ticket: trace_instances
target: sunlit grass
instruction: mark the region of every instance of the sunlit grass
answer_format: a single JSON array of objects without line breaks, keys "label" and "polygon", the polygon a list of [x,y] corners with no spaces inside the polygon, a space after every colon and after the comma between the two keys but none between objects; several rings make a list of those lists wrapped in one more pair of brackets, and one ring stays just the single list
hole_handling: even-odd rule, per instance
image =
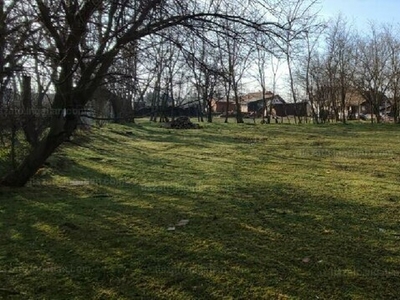
[{"label": "sunlit grass", "polygon": [[[72,143],[64,145],[48,162],[25,189],[0,189],[0,298],[13,299],[398,299],[400,268],[400,189],[399,185],[400,131],[396,125],[349,124],[303,125],[274,124],[268,125],[228,124],[204,124],[203,129],[178,131],[161,128],[156,124],[139,120],[138,124],[126,126],[112,125],[86,133],[78,133]],[[190,221],[186,226],[176,226],[183,219]]]}]

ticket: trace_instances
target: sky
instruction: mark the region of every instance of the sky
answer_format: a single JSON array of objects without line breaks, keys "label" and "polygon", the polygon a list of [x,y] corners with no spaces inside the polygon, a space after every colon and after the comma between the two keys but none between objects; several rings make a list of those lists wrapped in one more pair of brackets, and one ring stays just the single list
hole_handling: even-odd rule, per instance
[{"label": "sky", "polygon": [[354,23],[354,26],[361,32],[369,30],[369,22],[373,22],[378,24],[385,23],[400,24],[400,0],[320,0],[320,4],[318,6],[321,8],[320,15],[327,19],[337,16],[341,12],[347,19],[350,23]]},{"label": "sky", "polygon": [[[357,30],[360,34],[364,33],[368,34],[370,31],[370,23],[372,22],[377,25],[384,23],[399,24],[400,29],[400,0],[318,0],[319,3],[313,8],[318,11],[321,18],[325,20],[334,19],[341,13],[346,18],[353,29]],[[276,92],[280,94],[288,101],[290,97],[287,70],[287,66],[284,62],[278,69],[277,88]],[[256,79],[251,78],[245,85],[247,92],[252,92],[260,89]],[[272,90],[272,79],[271,82],[267,82],[267,89]],[[273,78],[270,73],[267,78]]]},{"label": "sky", "polygon": [[[377,25],[384,23],[399,24],[400,29],[400,0],[318,0],[319,4],[316,5],[315,9],[319,11],[320,16],[325,20],[334,19],[341,13],[348,21],[350,25],[360,33],[369,33],[371,21]],[[288,95],[286,68],[284,64],[280,69],[280,74],[278,79],[277,88],[283,95]]]}]

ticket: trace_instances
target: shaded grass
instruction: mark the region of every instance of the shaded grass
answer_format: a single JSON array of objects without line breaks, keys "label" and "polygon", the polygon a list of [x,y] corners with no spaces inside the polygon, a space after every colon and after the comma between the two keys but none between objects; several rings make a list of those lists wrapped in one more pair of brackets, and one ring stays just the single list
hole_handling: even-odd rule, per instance
[{"label": "shaded grass", "polygon": [[[205,124],[202,130],[172,131],[144,121],[135,125],[123,126],[111,125],[101,130],[94,129],[92,135],[78,134],[73,145],[66,145],[48,161],[26,189],[0,189],[0,297],[19,299],[399,299],[400,242],[399,133],[397,126],[360,124],[319,126],[278,124],[249,126],[245,124]],[[182,219],[188,219],[190,223],[171,232],[166,229]]]}]

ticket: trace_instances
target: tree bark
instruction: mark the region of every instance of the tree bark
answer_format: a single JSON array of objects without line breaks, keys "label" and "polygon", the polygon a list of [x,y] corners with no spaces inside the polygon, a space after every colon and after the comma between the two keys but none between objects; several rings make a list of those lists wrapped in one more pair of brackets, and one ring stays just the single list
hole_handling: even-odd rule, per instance
[{"label": "tree bark", "polygon": [[0,185],[15,187],[23,187],[44,163],[51,154],[72,134],[76,127],[78,119],[76,115],[71,114],[64,117],[61,111],[58,116],[53,117],[51,129],[47,137],[39,142],[20,165],[0,181]]},{"label": "tree bark", "polygon": [[208,123],[212,123],[212,103],[211,99],[207,101],[208,106],[207,113],[207,119]]},{"label": "tree bark", "polygon": [[22,127],[25,135],[26,139],[30,145],[34,147],[38,142],[39,138],[38,133],[36,127],[35,116],[32,111],[32,104],[31,81],[31,77],[27,76],[23,76],[23,99],[24,114]]},{"label": "tree bark", "polygon": [[241,110],[241,105],[239,101],[239,97],[236,89],[236,87],[234,91],[235,95],[236,112],[236,115],[237,123],[244,123],[244,122]]}]

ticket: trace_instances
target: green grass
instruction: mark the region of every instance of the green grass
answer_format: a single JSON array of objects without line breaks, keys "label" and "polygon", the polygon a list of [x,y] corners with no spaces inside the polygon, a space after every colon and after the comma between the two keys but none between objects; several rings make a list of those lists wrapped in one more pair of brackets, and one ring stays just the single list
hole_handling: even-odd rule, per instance
[{"label": "green grass", "polygon": [[[25,189],[0,189],[0,299],[308,299],[400,299],[400,131],[397,125],[350,124],[307,125],[272,124],[268,125],[229,124],[204,124],[204,129],[179,131],[160,128],[155,124],[143,121],[129,126],[110,125],[102,129],[93,129],[91,134],[79,133],[71,144],[67,144],[54,155]],[[184,218],[190,222],[172,232],[166,229]]]}]

